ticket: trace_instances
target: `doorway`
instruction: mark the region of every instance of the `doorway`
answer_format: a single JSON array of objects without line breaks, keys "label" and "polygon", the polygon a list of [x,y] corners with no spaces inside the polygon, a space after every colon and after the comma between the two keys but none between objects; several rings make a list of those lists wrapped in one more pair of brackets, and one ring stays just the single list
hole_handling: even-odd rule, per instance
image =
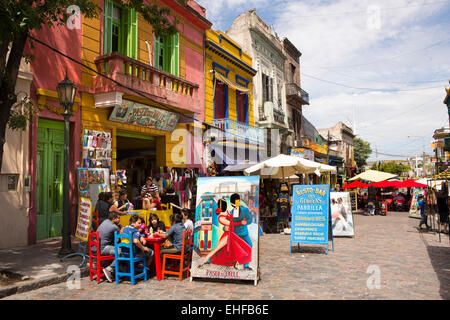
[{"label": "doorway", "polygon": [[39,119],[38,125],[37,146],[37,178],[36,195],[37,217],[37,240],[47,239],[47,238],[60,236],[62,227],[63,195],[64,151],[64,123],[59,121],[55,121],[43,119]]}]

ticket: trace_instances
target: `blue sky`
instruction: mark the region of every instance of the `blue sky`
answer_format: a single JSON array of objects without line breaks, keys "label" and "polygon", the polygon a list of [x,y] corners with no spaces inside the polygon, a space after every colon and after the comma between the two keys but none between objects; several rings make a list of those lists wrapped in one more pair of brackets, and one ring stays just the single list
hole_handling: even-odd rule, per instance
[{"label": "blue sky", "polygon": [[[338,1],[296,0],[217,0],[213,1],[197,0],[207,11],[207,17],[212,23],[215,30],[227,30],[236,16],[255,7],[257,14],[281,37],[288,37],[302,53],[300,60],[302,88],[310,93],[310,105],[304,107],[304,115],[318,128],[332,127],[338,120],[352,126],[359,137],[370,142],[373,150],[394,156],[379,155],[378,159],[403,159],[399,156],[414,156],[422,153],[424,143],[427,154],[432,152],[430,144],[434,130],[448,125],[447,109],[443,102],[445,95],[445,87],[449,87],[450,71],[450,0],[342,0]],[[374,152],[369,160],[376,159]]]}]

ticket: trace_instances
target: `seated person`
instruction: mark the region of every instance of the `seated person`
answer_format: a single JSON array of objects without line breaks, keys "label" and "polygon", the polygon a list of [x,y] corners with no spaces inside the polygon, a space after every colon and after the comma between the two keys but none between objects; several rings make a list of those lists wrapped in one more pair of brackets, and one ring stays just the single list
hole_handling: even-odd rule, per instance
[{"label": "seated person", "polygon": [[147,194],[145,198],[143,200],[143,209],[146,210],[162,210],[161,203],[156,196],[156,194],[152,192],[151,193]]},{"label": "seated person", "polygon": [[121,190],[119,194],[119,199],[113,203],[113,204],[109,210],[124,215],[129,208],[131,204],[127,198],[127,193],[125,190]]},{"label": "seated person", "polygon": [[166,227],[163,221],[160,221],[158,215],[154,214],[151,214],[150,219],[150,221],[149,230],[150,228],[154,231],[152,232],[164,231],[164,232],[166,231]]},{"label": "seated person", "polygon": [[182,248],[183,238],[183,234],[185,227],[182,221],[182,216],[179,214],[174,214],[171,218],[173,224],[167,232],[159,231],[155,234],[165,239],[170,239],[172,244],[168,247],[161,248],[161,256],[166,253],[169,254],[176,254],[181,252]]},{"label": "seated person", "polygon": [[181,211],[182,216],[182,220],[186,229],[189,229],[193,234],[194,226],[192,221],[190,218],[191,214],[189,209],[185,208],[184,207]]},{"label": "seated person", "polygon": [[[130,217],[130,224],[123,229],[123,233],[130,235],[132,239],[133,243],[133,251],[135,257],[139,257],[146,256],[147,258],[147,267],[148,269],[153,259],[154,254],[153,250],[145,246],[146,245],[146,241],[143,236],[140,235],[139,228],[144,222],[143,218],[135,214]],[[126,248],[122,248],[122,253],[128,253]]]},{"label": "seated person", "polygon": [[[98,229],[99,234],[100,246],[100,251],[101,255],[115,255],[115,251],[114,234],[116,231],[118,234],[122,232],[121,231],[122,226],[119,225],[120,217],[118,213],[114,212],[110,212],[108,219],[105,219],[100,225]],[[112,261],[103,271],[108,282],[113,282],[113,275],[115,271],[115,260]]]},{"label": "seated person", "polygon": [[103,221],[108,219],[110,211],[110,209],[113,203],[113,197],[112,192],[101,192],[98,197],[98,201],[97,201],[95,209],[98,213],[98,219],[99,219],[97,227],[101,225]]},{"label": "seated person", "polygon": [[152,177],[147,177],[146,182],[146,183],[141,189],[141,197],[144,198],[149,194],[153,192],[156,196],[156,198],[160,199],[159,193],[159,189],[153,182],[153,181]]}]

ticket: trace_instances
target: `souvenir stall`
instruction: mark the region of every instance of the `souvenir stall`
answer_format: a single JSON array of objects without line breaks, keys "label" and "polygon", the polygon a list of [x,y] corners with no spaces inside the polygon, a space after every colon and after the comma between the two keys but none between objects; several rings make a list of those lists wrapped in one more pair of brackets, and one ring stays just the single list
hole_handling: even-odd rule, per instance
[{"label": "souvenir stall", "polygon": [[[261,217],[262,226],[264,231],[269,233],[282,231],[289,232],[290,220],[290,208],[292,201],[292,188],[291,183],[303,183],[310,184],[313,182],[321,183],[322,181],[331,182],[331,173],[336,173],[337,168],[298,157],[281,154],[252,166],[244,170],[244,175],[259,175],[260,179],[261,195],[260,199],[264,206],[262,206]],[[307,175],[317,176],[317,180],[315,181]]]}]

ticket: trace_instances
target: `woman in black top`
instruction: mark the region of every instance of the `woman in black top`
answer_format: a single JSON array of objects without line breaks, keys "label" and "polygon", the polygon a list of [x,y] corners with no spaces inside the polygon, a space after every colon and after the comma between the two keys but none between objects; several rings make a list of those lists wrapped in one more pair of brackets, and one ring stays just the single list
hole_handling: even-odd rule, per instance
[{"label": "woman in black top", "polygon": [[113,203],[113,196],[112,192],[101,192],[98,197],[98,200],[96,204],[95,210],[98,211],[99,225],[105,220],[109,218],[110,209]]},{"label": "woman in black top", "polygon": [[148,229],[153,228],[153,232],[161,231],[165,232],[166,231],[166,227],[164,223],[165,222],[160,221],[158,216],[155,214],[151,214],[150,219],[150,223]]}]

